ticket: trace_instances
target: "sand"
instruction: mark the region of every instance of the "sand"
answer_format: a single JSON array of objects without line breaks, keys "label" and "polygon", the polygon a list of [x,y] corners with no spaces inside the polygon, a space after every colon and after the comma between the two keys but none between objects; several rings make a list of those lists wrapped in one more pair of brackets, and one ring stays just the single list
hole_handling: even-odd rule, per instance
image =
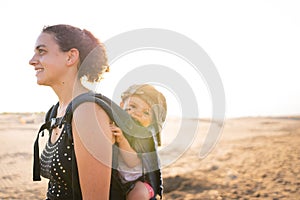
[{"label": "sand", "polygon": [[[206,157],[199,159],[199,153],[205,137],[208,133],[208,129],[211,124],[209,120],[197,120],[199,124],[196,136],[191,146],[176,160],[162,169],[164,181],[164,199],[192,200],[207,199],[300,199],[300,117],[294,116],[292,117],[263,117],[230,119],[226,120],[221,135],[212,151]],[[33,144],[37,131],[43,120],[43,114],[16,114],[9,113],[0,115],[0,199],[45,199],[45,194],[47,187],[47,180],[44,179],[40,182],[32,182]],[[163,138],[163,146],[171,144],[178,131],[179,120],[171,118],[167,122]],[[195,118],[186,121],[184,129],[188,133],[190,124]]]}]

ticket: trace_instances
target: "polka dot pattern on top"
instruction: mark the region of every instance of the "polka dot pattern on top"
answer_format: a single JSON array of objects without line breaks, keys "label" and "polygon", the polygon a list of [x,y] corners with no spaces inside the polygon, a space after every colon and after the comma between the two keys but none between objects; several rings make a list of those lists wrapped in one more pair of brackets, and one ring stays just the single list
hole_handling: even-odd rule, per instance
[{"label": "polka dot pattern on top", "polygon": [[72,199],[72,173],[70,169],[72,169],[72,158],[73,144],[69,144],[67,136],[65,129],[63,129],[61,135],[58,139],[53,145],[51,142],[51,136],[49,139],[41,155],[40,163],[41,165],[41,175],[45,178],[49,179],[48,189],[47,194],[48,199]]}]

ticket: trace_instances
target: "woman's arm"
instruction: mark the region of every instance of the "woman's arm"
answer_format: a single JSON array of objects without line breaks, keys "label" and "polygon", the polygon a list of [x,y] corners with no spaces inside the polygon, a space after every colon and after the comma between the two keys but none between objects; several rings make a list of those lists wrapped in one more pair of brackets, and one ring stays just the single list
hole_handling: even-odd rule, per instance
[{"label": "woman's arm", "polygon": [[80,185],[81,186],[82,196],[84,200],[108,200],[109,198],[110,181],[111,175],[112,151],[112,138],[109,124],[110,120],[104,110],[94,103],[82,103],[74,112],[72,126],[75,153],[77,161]]},{"label": "woman's arm", "polygon": [[120,128],[113,124],[110,125],[112,133],[114,137],[115,142],[118,143],[120,149],[120,153],[125,162],[128,167],[134,167],[141,163],[141,161],[136,152],[131,146],[128,141],[124,136],[122,131]]}]

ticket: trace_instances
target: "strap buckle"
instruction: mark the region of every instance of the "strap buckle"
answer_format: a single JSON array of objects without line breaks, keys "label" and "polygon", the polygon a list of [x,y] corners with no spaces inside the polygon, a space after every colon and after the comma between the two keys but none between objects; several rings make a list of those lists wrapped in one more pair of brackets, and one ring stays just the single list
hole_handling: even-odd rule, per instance
[{"label": "strap buckle", "polygon": [[52,129],[62,125],[63,118],[61,117],[59,118],[51,118],[50,123],[50,128],[52,128]]}]

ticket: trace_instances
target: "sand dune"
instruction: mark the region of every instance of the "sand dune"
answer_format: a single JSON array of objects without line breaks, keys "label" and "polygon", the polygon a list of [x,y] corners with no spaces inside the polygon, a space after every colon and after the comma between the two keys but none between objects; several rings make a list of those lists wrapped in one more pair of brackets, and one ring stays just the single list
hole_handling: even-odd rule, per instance
[{"label": "sand dune", "polygon": [[[176,152],[175,148],[173,154],[182,155],[163,168],[164,186],[164,199],[182,199],[186,200],[213,199],[299,199],[300,193],[300,117],[294,116],[290,117],[273,118],[268,117],[230,119],[225,121],[222,133],[212,151],[204,158],[200,159],[199,154],[208,133],[208,129],[211,124],[209,120],[198,120],[199,124],[190,147],[185,152]],[[32,165],[33,143],[35,139],[37,130],[43,119],[43,114],[0,114],[0,121],[0,199],[44,199],[48,181],[32,182]],[[182,123],[177,119],[168,119],[163,136],[163,146],[169,146],[174,140]],[[192,131],[189,125],[194,119],[185,121],[183,130],[187,132]]]}]

